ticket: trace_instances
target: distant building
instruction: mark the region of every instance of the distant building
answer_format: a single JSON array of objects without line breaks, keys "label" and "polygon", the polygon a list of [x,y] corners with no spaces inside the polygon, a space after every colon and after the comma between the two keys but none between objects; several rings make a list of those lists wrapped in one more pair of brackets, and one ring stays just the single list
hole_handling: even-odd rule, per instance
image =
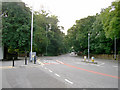
[{"label": "distant building", "polygon": [[4,48],[0,47],[0,60],[4,59],[3,58],[3,49]]}]

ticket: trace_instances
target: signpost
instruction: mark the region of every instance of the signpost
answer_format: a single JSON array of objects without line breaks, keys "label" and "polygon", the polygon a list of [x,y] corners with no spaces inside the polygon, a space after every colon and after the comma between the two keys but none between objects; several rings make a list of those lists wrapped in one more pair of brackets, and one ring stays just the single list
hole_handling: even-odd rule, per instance
[{"label": "signpost", "polygon": [[30,60],[31,62],[35,60],[36,58],[36,52],[32,52],[32,53],[31,55],[31,51],[29,54]]}]

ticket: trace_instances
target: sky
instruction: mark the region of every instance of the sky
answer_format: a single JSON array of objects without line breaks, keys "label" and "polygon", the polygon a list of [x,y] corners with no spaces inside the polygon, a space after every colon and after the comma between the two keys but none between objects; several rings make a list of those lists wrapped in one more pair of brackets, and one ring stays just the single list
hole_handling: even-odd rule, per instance
[{"label": "sky", "polygon": [[72,27],[75,23],[76,20],[79,20],[88,16],[95,15],[97,14],[95,13],[100,13],[100,12],[102,8],[106,8],[111,5],[111,2],[115,1],[113,0],[21,0],[24,2],[29,6],[33,6],[33,9],[36,11],[38,11],[42,9],[48,11],[50,14],[58,16],[58,18],[60,22],[58,24],[59,26],[63,26],[64,27],[64,31],[62,31],[66,34],[67,34],[67,30]]}]

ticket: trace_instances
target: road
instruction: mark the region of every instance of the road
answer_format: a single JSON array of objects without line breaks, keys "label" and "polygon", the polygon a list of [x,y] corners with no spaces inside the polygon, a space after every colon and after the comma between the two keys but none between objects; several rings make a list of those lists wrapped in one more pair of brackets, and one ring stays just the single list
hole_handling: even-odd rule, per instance
[{"label": "road", "polygon": [[29,63],[27,66],[23,65],[21,65],[22,63],[19,65],[16,61],[16,66],[13,68],[9,67],[10,63],[11,62],[3,62],[3,67],[5,67],[7,64],[9,68],[8,68],[3,68],[3,88],[9,87],[10,88],[118,88],[118,79],[120,79],[120,78],[118,75],[118,62],[113,60],[95,59],[96,62],[98,62],[98,64],[95,64],[82,62],[83,59],[74,55],[67,54],[66,55],[47,57],[38,57],[37,60],[37,64],[33,64]]}]

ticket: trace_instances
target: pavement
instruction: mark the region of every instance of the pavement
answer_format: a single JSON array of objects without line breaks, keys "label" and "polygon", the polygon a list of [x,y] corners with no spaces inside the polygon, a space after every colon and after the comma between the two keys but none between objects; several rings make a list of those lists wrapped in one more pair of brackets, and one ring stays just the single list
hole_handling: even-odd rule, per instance
[{"label": "pavement", "polygon": [[64,83],[65,82],[62,82],[58,80],[50,75],[43,71],[41,65],[38,63],[34,64],[33,62],[29,62],[29,60],[27,65],[24,64],[24,60],[18,60],[20,61],[15,61],[15,65],[13,68],[12,63],[12,61],[2,62],[2,88],[62,88],[60,87],[64,88],[66,87]]},{"label": "pavement", "polygon": [[99,63],[97,64],[95,64],[82,62],[83,58],[79,57],[75,56],[77,55],[66,54],[66,55],[57,56],[49,57],[50,56],[39,57],[37,58],[37,62],[35,65],[33,62],[29,62],[29,60],[27,65],[24,65],[24,58],[21,60],[15,61],[15,65],[16,66],[12,67],[12,61],[6,61],[2,62],[2,67],[0,67],[1,70],[2,68],[2,88],[102,88],[102,90],[106,88],[111,88],[115,89],[118,88],[119,84],[118,81],[120,78],[120,77],[118,74],[118,62],[114,60],[96,59],[94,60]]}]

